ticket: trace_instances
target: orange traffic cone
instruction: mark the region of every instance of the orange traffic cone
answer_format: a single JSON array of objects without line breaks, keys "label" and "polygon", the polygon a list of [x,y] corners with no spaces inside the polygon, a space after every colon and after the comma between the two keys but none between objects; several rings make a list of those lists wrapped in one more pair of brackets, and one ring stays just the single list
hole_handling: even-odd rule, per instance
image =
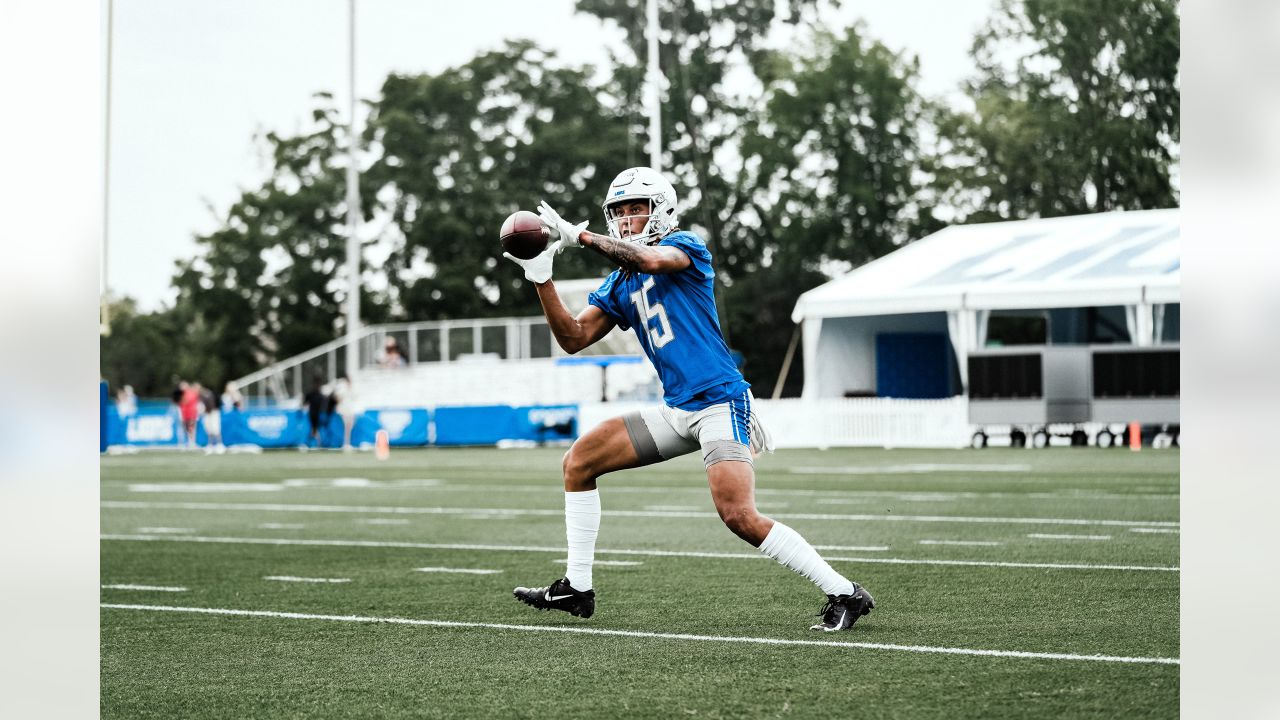
[{"label": "orange traffic cone", "polygon": [[387,430],[378,430],[376,434],[375,447],[375,456],[377,460],[385,460],[389,458],[390,451],[389,436]]},{"label": "orange traffic cone", "polygon": [[1141,430],[1141,425],[1137,422],[1131,422],[1129,425],[1129,433],[1130,447],[1131,451],[1137,452],[1141,450],[1142,445]]}]

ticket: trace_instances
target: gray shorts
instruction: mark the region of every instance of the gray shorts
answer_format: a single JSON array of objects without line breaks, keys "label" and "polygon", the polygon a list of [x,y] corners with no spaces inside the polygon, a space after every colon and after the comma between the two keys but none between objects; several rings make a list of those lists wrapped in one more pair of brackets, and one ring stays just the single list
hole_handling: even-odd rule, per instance
[{"label": "gray shorts", "polygon": [[705,467],[727,460],[752,462],[754,455],[773,451],[772,438],[752,408],[752,397],[748,391],[743,397],[695,411],[682,410],[664,405],[625,415],[623,419],[630,439],[643,465],[673,458],[701,449]]}]

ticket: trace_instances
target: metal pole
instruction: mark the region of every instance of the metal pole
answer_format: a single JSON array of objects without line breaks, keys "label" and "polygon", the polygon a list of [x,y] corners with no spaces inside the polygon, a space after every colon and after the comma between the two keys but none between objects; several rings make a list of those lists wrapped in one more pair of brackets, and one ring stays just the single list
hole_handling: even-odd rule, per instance
[{"label": "metal pole", "polygon": [[109,299],[109,274],[108,270],[109,252],[109,206],[110,194],[112,79],[113,0],[106,0],[106,51],[105,68],[106,72],[104,94],[105,104],[104,108],[103,185],[103,198],[102,219],[103,225],[101,263],[100,294],[100,335],[110,335]]},{"label": "metal pole", "polygon": [[661,109],[659,81],[661,76],[658,63],[659,40],[658,0],[647,0],[648,86],[650,121],[650,165],[655,171],[662,172],[662,165]]},{"label": "metal pole", "polygon": [[360,247],[358,234],[360,223],[360,203],[357,160],[358,140],[356,108],[356,79],[355,64],[356,30],[356,0],[348,0],[349,10],[349,115],[348,138],[348,163],[346,171],[347,236],[346,243],[346,257],[348,285],[345,316],[346,334],[346,369],[348,377],[354,379],[359,369],[358,335],[360,320]]}]

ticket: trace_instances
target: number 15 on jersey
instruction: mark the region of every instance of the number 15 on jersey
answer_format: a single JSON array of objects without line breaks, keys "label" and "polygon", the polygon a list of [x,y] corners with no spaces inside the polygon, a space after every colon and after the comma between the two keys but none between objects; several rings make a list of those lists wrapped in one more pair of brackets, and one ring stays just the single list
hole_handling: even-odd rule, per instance
[{"label": "number 15 on jersey", "polygon": [[650,277],[644,283],[641,289],[630,294],[630,298],[643,322],[647,325],[649,320],[656,317],[658,321],[658,327],[648,326],[648,333],[653,350],[659,349],[674,339],[674,333],[672,329],[665,310],[661,303],[651,303],[648,294],[655,284],[654,278]]}]

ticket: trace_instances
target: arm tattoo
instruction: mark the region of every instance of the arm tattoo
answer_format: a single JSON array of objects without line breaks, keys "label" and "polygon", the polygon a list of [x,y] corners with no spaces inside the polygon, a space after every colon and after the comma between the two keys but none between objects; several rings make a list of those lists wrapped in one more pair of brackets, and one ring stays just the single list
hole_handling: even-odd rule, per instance
[{"label": "arm tattoo", "polygon": [[637,272],[649,248],[644,247],[632,242],[615,240],[611,237],[591,233],[589,237],[589,247],[615,262],[624,270],[628,272]]}]

